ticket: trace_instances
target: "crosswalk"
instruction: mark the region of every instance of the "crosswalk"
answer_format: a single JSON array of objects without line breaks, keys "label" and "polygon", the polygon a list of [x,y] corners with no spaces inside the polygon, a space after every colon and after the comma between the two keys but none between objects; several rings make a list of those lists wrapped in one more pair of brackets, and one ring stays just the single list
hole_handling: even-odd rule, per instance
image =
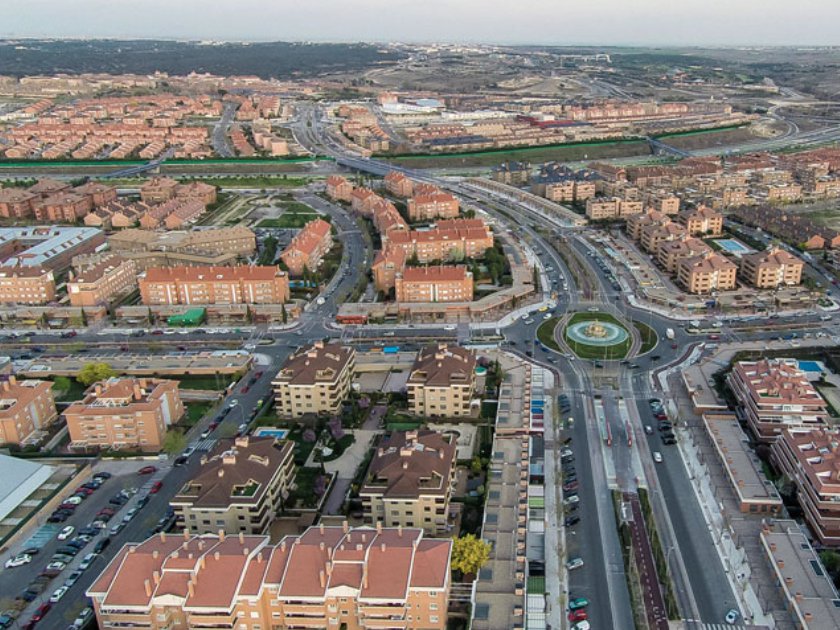
[{"label": "crosswalk", "polygon": [[216,438],[206,438],[196,442],[193,446],[196,451],[210,451],[214,446],[216,442]]},{"label": "crosswalk", "polygon": [[694,621],[696,622],[686,622],[686,628],[693,630],[747,630],[748,626],[738,625],[731,625],[723,623],[702,623]]}]

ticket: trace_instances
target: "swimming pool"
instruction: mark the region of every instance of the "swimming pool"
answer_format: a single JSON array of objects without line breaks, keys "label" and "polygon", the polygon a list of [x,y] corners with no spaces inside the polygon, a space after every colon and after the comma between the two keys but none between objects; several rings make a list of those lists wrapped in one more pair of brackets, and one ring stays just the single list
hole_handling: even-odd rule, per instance
[{"label": "swimming pool", "polygon": [[738,256],[745,254],[752,253],[755,251],[738,240],[729,238],[731,239],[716,239],[714,242],[728,252]]},{"label": "swimming pool", "polygon": [[289,432],[289,429],[283,429],[271,427],[259,427],[253,432],[253,436],[258,437],[273,437],[276,439],[285,439]]},{"label": "swimming pool", "polygon": [[823,371],[823,366],[820,362],[814,361],[798,361],[798,368],[805,372],[815,373]]}]

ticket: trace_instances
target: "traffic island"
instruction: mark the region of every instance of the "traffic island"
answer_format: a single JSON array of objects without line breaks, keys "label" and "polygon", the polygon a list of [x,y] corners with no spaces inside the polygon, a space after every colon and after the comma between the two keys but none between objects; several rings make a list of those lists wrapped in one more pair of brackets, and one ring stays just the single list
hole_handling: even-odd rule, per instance
[{"label": "traffic island", "polygon": [[603,360],[616,360],[626,358],[632,346],[633,338],[630,332],[618,319],[607,313],[575,313],[567,322],[563,331],[563,339],[566,345],[581,359]]}]

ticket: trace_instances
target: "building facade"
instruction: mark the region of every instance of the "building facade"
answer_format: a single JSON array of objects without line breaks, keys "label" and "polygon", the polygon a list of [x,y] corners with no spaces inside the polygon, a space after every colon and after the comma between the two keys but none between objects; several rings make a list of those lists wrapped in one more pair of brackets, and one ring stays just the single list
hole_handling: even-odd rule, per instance
[{"label": "building facade", "polygon": [[63,412],[70,436],[70,450],[96,449],[160,451],[167,429],[184,415],[184,409],[179,393],[177,381],[145,378],[116,378],[94,384],[82,400],[73,403]]},{"label": "building facade", "polygon": [[713,252],[679,260],[677,264],[677,282],[684,287],[687,292],[693,294],[708,295],[713,292],[734,290],[736,286],[737,265],[727,258],[719,254]]},{"label": "building facade", "polygon": [[103,256],[98,256],[77,266],[75,272],[71,272],[66,284],[69,299],[72,306],[93,306],[110,302],[116,297],[131,291],[137,288],[137,266],[133,260],[126,260],[114,254],[107,254]]},{"label": "building facade", "polygon": [[47,381],[33,380],[18,381],[16,377],[11,376],[0,384],[0,444],[14,444],[21,445],[37,431],[45,430],[58,416],[52,390],[52,383]]},{"label": "building facade", "polygon": [[432,267],[407,267],[395,277],[395,298],[397,302],[468,302],[473,300],[473,280],[472,273],[463,265],[450,266],[441,265]]},{"label": "building facade", "polygon": [[275,519],[290,491],[295,478],[294,443],[290,441],[280,442],[270,437],[245,436],[219,439],[210,454],[202,456],[199,470],[170,501],[170,505],[183,519],[184,527],[193,533],[216,533],[220,531],[228,533],[264,534]]},{"label": "building facade", "polygon": [[457,218],[459,214],[459,203],[457,198],[450,194],[442,191],[437,191],[421,194],[416,194],[407,201],[407,210],[410,221],[427,221],[439,218]]},{"label": "building facade", "polygon": [[334,414],[338,412],[342,403],[349,395],[355,368],[355,349],[316,341],[312,346],[292,354],[272,381],[277,417],[288,418],[300,417],[309,414]]},{"label": "building facade", "polygon": [[770,289],[782,286],[792,286],[800,284],[804,267],[804,262],[795,256],[779,248],[772,248],[765,251],[742,256],[740,270],[742,279],[754,287],[760,289]]},{"label": "building facade", "polygon": [[0,266],[0,303],[7,303],[37,305],[41,305],[53,302],[56,298],[56,286],[53,271],[40,266]]},{"label": "building facade", "polygon": [[384,440],[374,454],[359,493],[362,502],[365,521],[368,525],[380,523],[386,527],[403,527],[423,529],[427,533],[446,534],[449,530],[449,504],[455,479],[456,450],[452,435],[446,436],[431,430],[395,431]]},{"label": "building facade", "polygon": [[307,223],[301,231],[293,237],[290,243],[280,256],[292,276],[302,276],[305,270],[312,272],[316,271],[324,257],[332,247],[333,243],[331,225],[322,219],[317,219]]},{"label": "building facade", "polygon": [[281,304],[288,301],[290,293],[288,275],[275,266],[236,266],[232,267],[156,267],[148,269],[139,281],[140,292],[143,305],[157,305],[250,304]]},{"label": "building facade", "polygon": [[475,392],[476,378],[475,374],[476,358],[473,352],[464,348],[443,343],[422,347],[413,365],[407,382],[408,408],[414,414],[426,417],[461,417],[470,416],[472,399]]}]

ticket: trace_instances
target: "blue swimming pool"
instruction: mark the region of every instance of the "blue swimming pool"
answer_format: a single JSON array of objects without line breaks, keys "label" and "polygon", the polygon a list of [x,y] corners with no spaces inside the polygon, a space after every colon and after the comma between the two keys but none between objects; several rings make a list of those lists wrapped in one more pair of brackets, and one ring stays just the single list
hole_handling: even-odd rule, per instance
[{"label": "blue swimming pool", "polygon": [[821,363],[814,361],[799,361],[798,364],[799,369],[805,372],[810,372],[814,373],[823,371],[823,367]]},{"label": "blue swimming pool", "polygon": [[735,239],[716,239],[714,242],[728,252],[737,255],[747,254],[755,251],[739,241]]},{"label": "blue swimming pool", "polygon": [[273,437],[276,439],[285,439],[289,432],[289,429],[284,429],[269,427],[259,427],[252,433],[256,437]]}]

